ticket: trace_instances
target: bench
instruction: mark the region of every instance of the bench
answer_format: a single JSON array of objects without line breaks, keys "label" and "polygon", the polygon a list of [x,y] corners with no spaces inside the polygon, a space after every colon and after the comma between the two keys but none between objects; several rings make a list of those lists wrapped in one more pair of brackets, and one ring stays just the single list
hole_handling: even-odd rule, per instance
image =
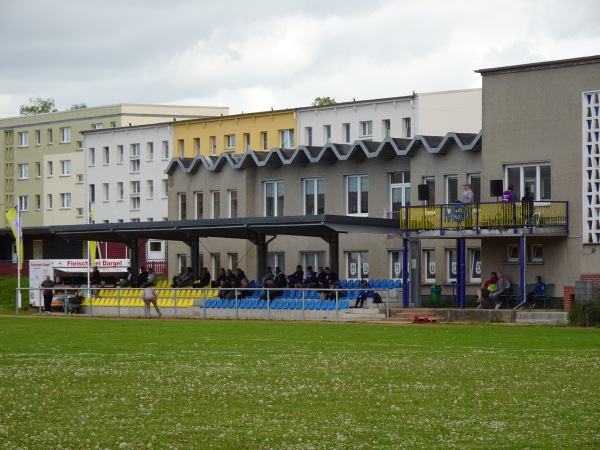
[{"label": "bench", "polygon": [[[539,303],[541,300],[543,303],[543,308],[546,309],[546,301],[550,299],[554,296],[555,288],[555,283],[549,283],[545,284],[544,293],[543,295],[538,295],[534,297],[534,303]],[[526,293],[532,292],[534,290],[535,284],[527,284],[526,288]]]},{"label": "bench", "polygon": [[520,285],[515,283],[512,283],[509,289],[509,292],[505,294],[501,294],[498,298],[502,302],[506,301],[506,307],[510,309],[510,305],[511,301],[516,301],[516,304],[518,304],[520,299],[519,293],[519,289]]}]

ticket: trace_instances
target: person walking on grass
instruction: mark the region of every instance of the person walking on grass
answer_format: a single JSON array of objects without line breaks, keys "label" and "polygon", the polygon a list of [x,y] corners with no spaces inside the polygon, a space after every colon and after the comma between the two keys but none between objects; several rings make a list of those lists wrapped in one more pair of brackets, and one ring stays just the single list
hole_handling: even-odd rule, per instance
[{"label": "person walking on grass", "polygon": [[159,317],[162,317],[162,314],[158,306],[157,301],[157,295],[155,291],[152,287],[145,287],[142,297],[145,305],[144,308],[146,318],[149,319],[151,315],[151,311],[150,307],[151,303],[154,307]]}]

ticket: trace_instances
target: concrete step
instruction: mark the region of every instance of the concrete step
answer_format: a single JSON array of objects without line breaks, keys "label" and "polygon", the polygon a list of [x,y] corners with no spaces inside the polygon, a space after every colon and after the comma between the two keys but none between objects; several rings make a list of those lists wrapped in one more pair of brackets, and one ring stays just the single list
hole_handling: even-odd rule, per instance
[{"label": "concrete step", "polygon": [[378,308],[359,308],[357,309],[353,309],[345,310],[341,317],[341,320],[346,321],[381,321],[386,318],[385,313],[381,313]]}]

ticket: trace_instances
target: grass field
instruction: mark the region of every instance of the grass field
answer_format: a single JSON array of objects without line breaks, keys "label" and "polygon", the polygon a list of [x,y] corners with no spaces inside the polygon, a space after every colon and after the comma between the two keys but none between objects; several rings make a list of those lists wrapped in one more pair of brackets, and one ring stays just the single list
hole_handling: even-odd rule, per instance
[{"label": "grass field", "polygon": [[79,317],[0,316],[0,449],[142,449],[288,449],[447,448],[598,448],[600,437],[600,329],[494,325],[380,325],[231,321],[94,319]]}]

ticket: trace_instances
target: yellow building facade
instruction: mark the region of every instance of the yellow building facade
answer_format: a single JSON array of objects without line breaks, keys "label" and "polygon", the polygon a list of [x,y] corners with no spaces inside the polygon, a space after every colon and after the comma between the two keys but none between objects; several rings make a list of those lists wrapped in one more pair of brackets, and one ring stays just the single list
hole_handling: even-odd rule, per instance
[{"label": "yellow building facade", "polygon": [[296,116],[294,110],[281,110],[199,119],[188,120],[174,123],[174,157],[216,156],[223,152],[243,153],[249,150],[269,150],[273,148],[296,148],[298,141]]}]

